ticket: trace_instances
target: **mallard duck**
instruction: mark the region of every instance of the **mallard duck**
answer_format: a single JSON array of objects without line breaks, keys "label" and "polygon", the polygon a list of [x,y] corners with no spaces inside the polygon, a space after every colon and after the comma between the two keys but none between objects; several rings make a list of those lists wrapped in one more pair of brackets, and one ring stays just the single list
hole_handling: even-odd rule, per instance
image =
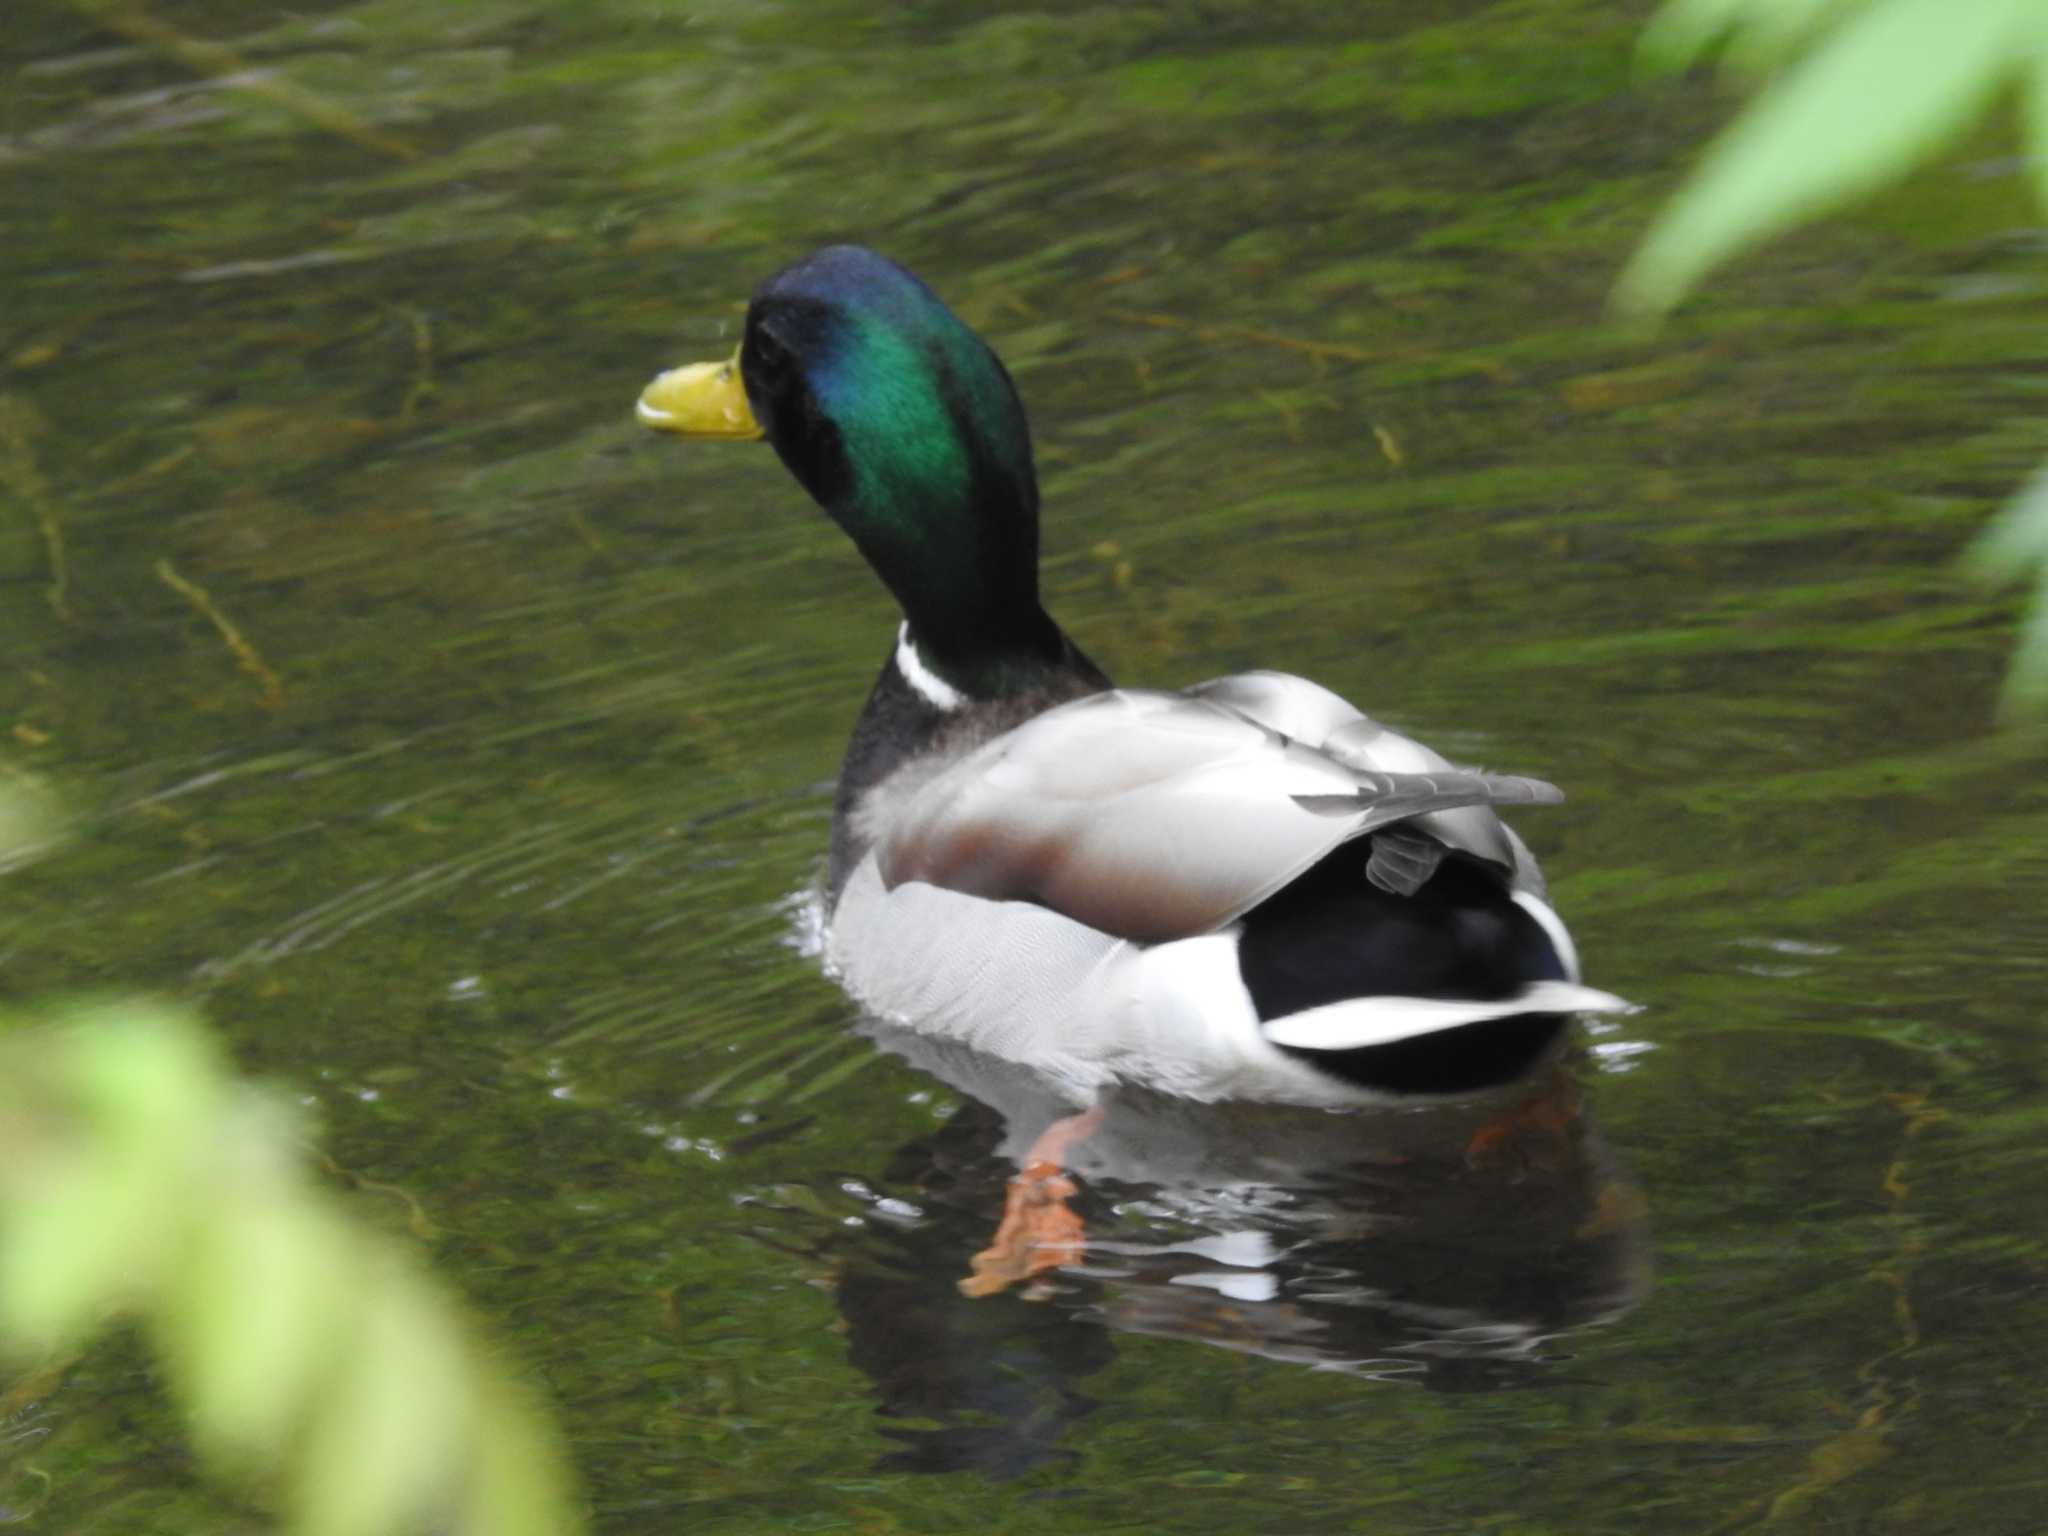
[{"label": "mallard duck", "polygon": [[1224,677],[1175,692],[1117,688],[1044,611],[1038,592],[1038,497],[1026,412],[998,356],[917,277],[869,249],[834,245],[777,272],[757,289],[734,357],[664,372],[640,396],[640,421],[687,437],[766,438],[801,485],[846,532],[900,605],[903,618],[853,732],[838,782],[825,887],[829,963],[854,998],[881,1018],[1035,1069],[1081,1105],[1122,1083],[1197,1100],[1264,1100],[1331,1107],[1466,1093],[1518,1079],[1549,1054],[1574,1014],[1629,1006],[1581,983],[1578,956],[1528,849],[1494,807],[1555,803],[1562,795],[1543,781],[1459,767],[1308,680],[1268,670]]}]

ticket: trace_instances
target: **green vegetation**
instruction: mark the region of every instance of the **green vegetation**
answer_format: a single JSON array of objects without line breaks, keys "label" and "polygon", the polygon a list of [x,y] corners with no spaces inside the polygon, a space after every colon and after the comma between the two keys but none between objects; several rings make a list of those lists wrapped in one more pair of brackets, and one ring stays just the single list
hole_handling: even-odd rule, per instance
[{"label": "green vegetation", "polygon": [[[582,1528],[565,1451],[545,1411],[477,1336],[407,1244],[368,1225],[305,1175],[306,1114],[284,1093],[239,1081],[224,1051],[189,1008],[144,999],[114,998],[0,1008],[0,1362],[23,1366],[0,1414],[50,1393],[94,1341],[122,1320],[137,1324],[202,1459],[226,1479],[280,1508],[291,1536],[569,1536]],[[0,793],[0,871],[61,845],[61,827],[50,793],[35,775],[19,774]]]},{"label": "green vegetation", "polygon": [[[1800,222],[1825,214],[1902,177],[1957,140],[1997,105],[2015,96],[2037,195],[2048,206],[2048,12],[2035,0],[1669,0],[1644,37],[1644,57],[1661,70],[1685,69],[1720,43],[1729,69],[1766,82],[1747,111],[1712,144],[1693,177],[1652,229],[1617,285],[1616,298],[1624,311],[1659,314],[1677,303],[1715,264]],[[1970,554],[1971,567],[1993,580],[2014,581],[2031,574],[2038,583],[2033,610],[2004,696],[2007,713],[2048,711],[2048,470],[2012,501]]]},{"label": "green vegetation", "polygon": [[203,1458],[237,1482],[272,1495],[299,1536],[383,1536],[433,1530],[476,1536],[561,1536],[578,1528],[563,1451],[538,1408],[470,1334],[453,1304],[400,1242],[368,1228],[305,1178],[299,1153],[300,1115],[284,1096],[238,1083],[217,1046],[186,1009],[126,999],[0,1014],[0,1345],[17,1358],[61,1363],[121,1316],[138,1321]]}]

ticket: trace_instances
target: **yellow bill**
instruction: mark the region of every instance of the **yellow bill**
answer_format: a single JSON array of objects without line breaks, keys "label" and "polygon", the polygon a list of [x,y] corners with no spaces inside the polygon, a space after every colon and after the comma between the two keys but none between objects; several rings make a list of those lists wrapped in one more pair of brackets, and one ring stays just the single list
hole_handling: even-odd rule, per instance
[{"label": "yellow bill", "polygon": [[687,364],[659,374],[641,393],[636,408],[637,418],[648,427],[689,437],[752,440],[764,435],[752,414],[739,373],[738,350],[726,361]]}]

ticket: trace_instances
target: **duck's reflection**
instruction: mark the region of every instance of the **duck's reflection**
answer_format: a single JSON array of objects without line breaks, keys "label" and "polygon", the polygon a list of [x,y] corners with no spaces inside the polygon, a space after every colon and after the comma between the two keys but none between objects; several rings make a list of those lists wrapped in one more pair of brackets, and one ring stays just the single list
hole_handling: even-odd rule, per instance
[{"label": "duck's reflection", "polygon": [[940,1130],[899,1150],[885,1171],[873,1219],[833,1257],[852,1361],[875,1381],[895,1468],[1015,1476],[1060,1455],[1063,1432],[1094,1405],[1080,1385],[1111,1360],[1117,1332],[1176,1338],[1316,1368],[1449,1390],[1513,1388],[1551,1378],[1570,1349],[1563,1336],[1617,1318],[1643,1295],[1648,1273],[1644,1206],[1584,1110],[1573,1077],[1558,1064],[1484,1101],[1420,1110],[1339,1113],[1257,1105],[1202,1105],[1143,1093],[1119,1094],[1064,1160],[1077,1185],[1068,1204],[1086,1232],[1082,1252],[991,1297],[969,1277],[1027,1149],[1075,1107],[1025,1070],[917,1036],[876,1028],[877,1040],[968,1098]]}]

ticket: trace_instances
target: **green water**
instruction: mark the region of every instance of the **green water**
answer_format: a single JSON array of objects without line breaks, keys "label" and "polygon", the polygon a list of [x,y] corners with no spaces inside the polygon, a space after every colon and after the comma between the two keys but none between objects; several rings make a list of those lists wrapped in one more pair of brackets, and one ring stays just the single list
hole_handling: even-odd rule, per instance
[{"label": "green water", "polygon": [[[198,998],[248,1067],[317,1102],[337,1175],[367,1213],[413,1231],[551,1390],[604,1532],[2036,1531],[2040,1526],[2048,1260],[2040,1008],[2048,836],[2041,739],[1989,725],[2014,612],[1956,579],[1952,556],[2041,455],[2046,264],[2015,165],[1969,145],[1899,198],[1744,263],[1657,338],[1603,326],[1611,276],[1723,106],[1704,85],[1631,83],[1640,4],[962,4],[191,4],[149,12],[227,61],[14,0],[0,50],[0,545],[6,770],[56,785],[76,819],[61,850],[9,876],[0,943],[13,996],[90,984]],[[1321,1127],[1256,1127],[1261,1153],[1306,1164],[1284,1211],[1097,1178],[1080,1199],[1100,1248],[1041,1295],[966,1301],[954,1288],[1002,1200],[1001,1123],[957,1086],[876,1051],[802,944],[799,898],[823,851],[837,753],[894,624],[885,597],[765,450],[662,442],[633,426],[632,398],[654,369],[725,348],[757,278],[830,238],[871,242],[922,272],[1003,352],[1031,409],[1045,491],[1048,603],[1114,676],[1170,686],[1258,663],[1308,673],[1455,756],[1556,780],[1570,803],[1521,817],[1599,984],[1646,1004],[1574,1063],[1586,1107],[1554,1155],[1473,1163],[1439,1145],[1378,1151],[1364,1176],[1318,1168]],[[0,1431],[0,1507],[64,1532],[261,1528],[197,1478],[139,1359],[119,1347],[84,1359]]]}]

